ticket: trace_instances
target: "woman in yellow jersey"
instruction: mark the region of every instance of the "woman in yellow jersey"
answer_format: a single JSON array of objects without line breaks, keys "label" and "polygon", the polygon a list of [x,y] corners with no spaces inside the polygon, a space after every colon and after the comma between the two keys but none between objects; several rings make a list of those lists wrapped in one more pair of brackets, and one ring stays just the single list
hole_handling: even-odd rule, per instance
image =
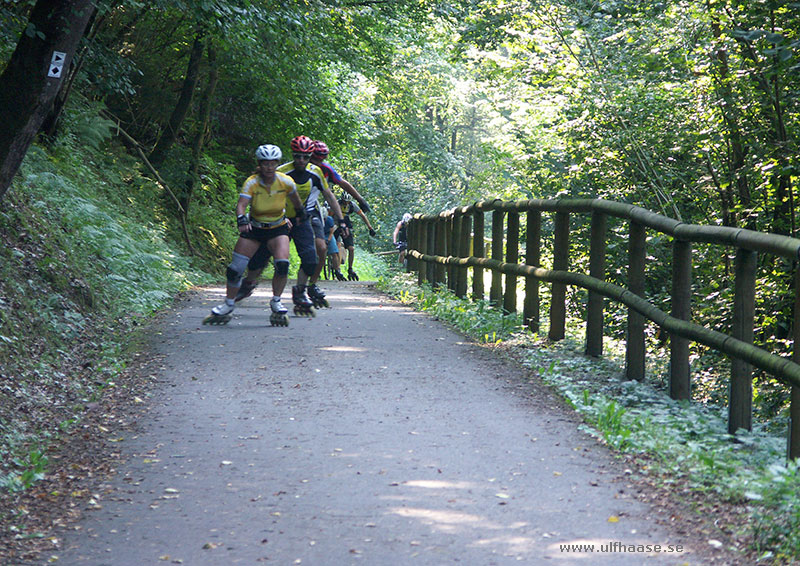
[{"label": "woman in yellow jersey", "polygon": [[[278,146],[267,144],[258,147],[255,154],[258,165],[255,173],[246,180],[242,187],[236,209],[239,238],[233,250],[233,259],[227,270],[227,289],[225,302],[213,308],[211,314],[202,322],[213,324],[226,324],[230,319],[235,306],[235,298],[248,262],[261,244],[265,244],[274,260],[274,276],[272,280],[273,297],[270,302],[271,312],[270,323],[284,326],[288,324],[287,310],[281,303],[281,295],[287,282],[289,266],[289,227],[285,215],[286,199],[292,203],[299,216],[305,216],[305,212],[293,181],[289,176],[276,171],[282,157],[282,152]],[[249,215],[245,213],[249,206]]]}]

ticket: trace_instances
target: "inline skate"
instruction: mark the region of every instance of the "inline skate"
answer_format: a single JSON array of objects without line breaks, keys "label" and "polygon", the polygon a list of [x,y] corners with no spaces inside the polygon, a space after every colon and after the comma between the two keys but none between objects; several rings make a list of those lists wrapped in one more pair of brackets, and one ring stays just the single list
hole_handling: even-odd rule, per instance
[{"label": "inline skate", "polygon": [[245,279],[242,282],[238,290],[235,298],[235,302],[238,302],[242,300],[251,296],[254,290],[258,286],[258,281],[249,281]]},{"label": "inline skate", "polygon": [[330,308],[329,304],[325,297],[325,293],[315,284],[310,284],[307,289],[309,299],[311,300],[314,307],[318,309],[321,308]]},{"label": "inline skate", "polygon": [[356,272],[351,268],[349,268],[348,277],[347,279],[350,281],[359,281],[359,278]]},{"label": "inline skate", "polygon": [[280,297],[273,297],[270,302],[271,315],[270,316],[270,322],[271,326],[288,326],[289,322],[288,315],[288,311],[282,304]]},{"label": "inline skate", "polygon": [[232,318],[232,313],[234,310],[234,306],[223,303],[213,308],[210,315],[209,315],[203,320],[202,324],[219,325],[226,325]]},{"label": "inline skate", "polygon": [[314,317],[313,303],[312,302],[307,295],[305,285],[296,285],[292,287],[292,298],[294,305],[293,311],[295,316],[310,317]]}]

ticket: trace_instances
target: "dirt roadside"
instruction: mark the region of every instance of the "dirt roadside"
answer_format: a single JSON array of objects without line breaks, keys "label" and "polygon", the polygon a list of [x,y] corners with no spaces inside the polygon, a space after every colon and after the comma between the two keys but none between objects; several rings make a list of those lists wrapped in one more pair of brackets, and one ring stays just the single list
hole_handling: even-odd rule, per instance
[{"label": "dirt roadside", "polygon": [[[592,439],[579,432],[576,416],[518,366],[466,341],[431,318],[398,305],[364,283],[328,283],[332,307],[311,320],[293,318],[288,329],[267,326],[263,291],[244,303],[228,327],[202,327],[199,322],[220,296],[221,289],[205,289],[185,300],[154,326],[152,349],[73,436],[50,477],[13,504],[31,515],[28,532],[4,532],[0,562],[6,564],[329,564],[742,564],[748,562],[708,545],[709,534],[722,538],[691,511],[632,479],[628,462],[615,459]],[[656,545],[681,547],[682,552],[635,552]],[[590,557],[586,548],[563,545],[596,544]]]}]

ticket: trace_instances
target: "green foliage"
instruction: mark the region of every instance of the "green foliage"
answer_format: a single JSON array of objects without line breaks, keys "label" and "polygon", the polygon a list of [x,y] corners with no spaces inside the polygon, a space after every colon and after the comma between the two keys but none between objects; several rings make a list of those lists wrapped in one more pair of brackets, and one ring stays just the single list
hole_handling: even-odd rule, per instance
[{"label": "green foliage", "polygon": [[16,468],[16,470],[9,473],[4,476],[0,476],[0,488],[6,489],[12,492],[21,491],[31,487],[35,482],[44,478],[48,463],[48,459],[40,447],[29,451],[24,457],[14,457],[11,461]]},{"label": "green foliage", "polygon": [[514,335],[521,330],[521,321],[518,314],[503,315],[487,301],[479,301],[472,303],[460,299],[450,290],[440,287],[434,289],[429,284],[424,284],[420,287],[415,284],[410,274],[390,272],[378,282],[383,290],[395,296],[402,302],[424,311],[428,311],[436,317],[449,323],[465,333],[475,336],[477,340],[495,344]]},{"label": "green foliage", "polygon": [[175,252],[167,234],[157,186],[140,175],[137,163],[79,125],[90,122],[91,104],[65,116],[65,130],[48,153],[38,147],[32,148],[0,215],[0,296],[3,302],[0,317],[0,474],[7,490],[26,489],[46,472],[46,446],[64,430],[59,424],[78,421],[86,404],[98,398],[104,388],[114,386],[114,377],[124,369],[132,330],[170,302],[175,295],[189,286],[209,281],[209,277],[191,266],[191,261]]},{"label": "green foliage", "polygon": [[753,528],[758,549],[763,552],[765,558],[775,558],[777,563],[791,563],[800,553],[800,491],[800,462],[794,461],[784,465],[775,464],[769,467],[765,474],[755,482],[751,490],[744,495],[752,502],[754,508],[753,519]]}]

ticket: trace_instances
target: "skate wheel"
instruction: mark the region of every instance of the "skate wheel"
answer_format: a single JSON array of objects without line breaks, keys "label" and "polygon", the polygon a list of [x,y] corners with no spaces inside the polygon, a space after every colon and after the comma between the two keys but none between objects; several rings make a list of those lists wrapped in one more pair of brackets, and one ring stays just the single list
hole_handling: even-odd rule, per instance
[{"label": "skate wheel", "polygon": [[224,325],[228,323],[232,319],[232,315],[219,315],[211,314],[204,319],[202,323],[204,325]]}]

